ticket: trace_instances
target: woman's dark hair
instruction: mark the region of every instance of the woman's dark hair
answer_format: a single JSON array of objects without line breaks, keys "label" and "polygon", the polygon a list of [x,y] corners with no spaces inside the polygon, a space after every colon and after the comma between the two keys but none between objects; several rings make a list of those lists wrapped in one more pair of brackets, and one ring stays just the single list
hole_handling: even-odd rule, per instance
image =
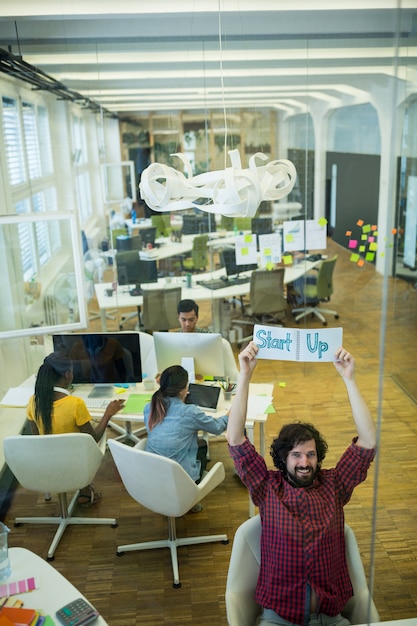
[{"label": "woman's dark hair", "polygon": [[301,443],[304,443],[311,440],[315,440],[318,463],[318,468],[320,468],[321,464],[324,459],[328,449],[328,445],[319,432],[312,424],[306,423],[298,422],[283,426],[277,438],[272,442],[270,452],[273,461],[276,468],[286,474],[286,460],[289,453],[294,447]]},{"label": "woman's dark hair", "polygon": [[152,396],[149,419],[148,425],[150,431],[158,424],[162,422],[166,414],[168,398],[177,397],[181,391],[185,388],[188,382],[188,373],[181,365],[175,365],[167,368],[163,371],[160,377],[160,387]]},{"label": "woman's dark hair", "polygon": [[68,356],[60,352],[53,352],[46,357],[39,369],[36,377],[34,395],[34,414],[35,422],[42,422],[43,428],[45,434],[51,434],[52,430],[52,410],[54,398],[54,386],[61,381],[68,371],[72,371],[72,362]]}]

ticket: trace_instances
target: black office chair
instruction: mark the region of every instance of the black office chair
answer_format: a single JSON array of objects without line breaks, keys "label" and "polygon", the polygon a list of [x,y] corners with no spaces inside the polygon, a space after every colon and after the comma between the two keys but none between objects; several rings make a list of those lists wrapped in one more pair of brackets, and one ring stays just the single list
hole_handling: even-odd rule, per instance
[{"label": "black office chair", "polygon": [[315,274],[310,274],[306,276],[301,285],[302,291],[300,296],[305,304],[301,307],[293,308],[292,313],[295,317],[295,321],[298,325],[301,319],[311,315],[315,316],[321,320],[324,326],[327,326],[327,321],[323,314],[332,315],[338,320],[339,316],[335,310],[319,307],[320,303],[329,301],[333,292],[333,274],[338,256],[336,255],[331,259],[323,260],[318,270]]},{"label": "black office chair", "polygon": [[[245,307],[244,317],[241,319],[233,320],[233,325],[254,326],[254,324],[268,324],[281,325],[281,321],[286,317],[287,311],[287,302],[284,291],[284,267],[272,270],[254,270],[251,275],[250,290],[250,303],[249,307]],[[240,344],[252,340],[252,333],[250,335],[240,338],[238,342]]]}]

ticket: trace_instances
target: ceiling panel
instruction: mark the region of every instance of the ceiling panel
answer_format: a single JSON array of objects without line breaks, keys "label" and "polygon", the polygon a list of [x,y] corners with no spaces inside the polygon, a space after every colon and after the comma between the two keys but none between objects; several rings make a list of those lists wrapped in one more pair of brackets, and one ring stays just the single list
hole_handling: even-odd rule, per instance
[{"label": "ceiling panel", "polygon": [[[245,1],[177,2],[174,14],[171,5],[157,0],[145,8],[139,3],[124,2],[116,3],[72,2],[73,15],[46,15],[47,6],[57,6],[46,1],[8,3],[8,14],[0,18],[0,46],[59,81],[67,87],[119,115],[131,117],[145,112],[156,111],[275,107],[289,113],[303,111],[307,105],[324,103],[328,106],[367,101],[373,87],[396,79],[407,85],[406,93],[415,92],[417,83],[413,66],[417,68],[416,3],[405,2],[400,12],[394,10],[395,2],[350,2],[327,9],[328,3],[317,2],[315,11],[303,9],[311,4],[293,1],[291,11],[283,10],[288,4],[279,0],[249,4]],[[115,3],[125,14],[115,13]],[[93,19],[90,15],[97,6],[98,13]],[[229,6],[246,10],[229,11]],[[394,55],[398,45],[399,63]],[[220,6],[226,10],[206,10]],[[351,9],[359,3],[363,8]],[[162,13],[168,6],[171,12]]]}]

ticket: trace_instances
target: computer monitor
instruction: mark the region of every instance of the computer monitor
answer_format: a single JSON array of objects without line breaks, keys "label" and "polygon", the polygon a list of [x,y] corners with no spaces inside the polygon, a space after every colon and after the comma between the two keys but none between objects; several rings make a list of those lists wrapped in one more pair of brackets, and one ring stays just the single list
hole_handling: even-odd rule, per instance
[{"label": "computer monitor", "polygon": [[271,217],[258,217],[252,219],[252,227],[251,229],[253,234],[259,235],[264,234],[268,234],[273,232],[273,222]]},{"label": "computer monitor", "polygon": [[117,252],[122,252],[134,250],[142,250],[142,239],[140,235],[131,236],[127,235],[118,235],[116,238],[116,248]]},{"label": "computer monitor", "polygon": [[235,248],[226,248],[222,250],[221,255],[223,266],[225,267],[227,276],[229,277],[238,276],[240,273],[249,271],[256,270],[258,267],[257,263],[247,264],[236,264],[236,252]]},{"label": "computer monitor", "polygon": [[157,263],[155,260],[143,260],[139,258],[139,251],[133,250],[132,251],[122,252],[118,252],[116,255],[116,261],[118,281],[119,285],[133,285],[135,290],[139,292],[141,284],[158,282]]},{"label": "computer monitor", "polygon": [[209,376],[220,378],[225,377],[225,372],[222,336],[217,333],[192,333],[170,332],[154,332],[153,334],[156,357],[159,373],[173,365],[180,365],[184,357],[194,359],[194,372],[203,376]]},{"label": "computer monitor", "polygon": [[141,229],[140,234],[143,246],[147,246],[149,244],[154,245],[155,243],[157,227],[149,227],[149,228]]},{"label": "computer monitor", "polygon": [[94,384],[95,388],[92,395],[113,395],[113,385],[119,383],[132,383],[141,382],[142,378],[141,363],[140,336],[138,332],[101,333],[86,332],[77,334],[52,334],[53,347],[54,351],[62,352],[71,358],[73,365],[73,384]]}]

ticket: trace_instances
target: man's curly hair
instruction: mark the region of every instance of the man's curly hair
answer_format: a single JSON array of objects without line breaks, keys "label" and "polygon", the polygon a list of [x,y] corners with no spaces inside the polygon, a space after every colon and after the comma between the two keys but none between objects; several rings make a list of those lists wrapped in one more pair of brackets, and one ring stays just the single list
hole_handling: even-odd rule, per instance
[{"label": "man's curly hair", "polygon": [[286,460],[290,451],[296,446],[307,441],[314,440],[316,444],[316,448],[318,461],[318,469],[320,468],[328,449],[328,445],[319,432],[311,423],[296,422],[283,426],[277,438],[272,441],[270,452],[275,467],[286,475]]}]

